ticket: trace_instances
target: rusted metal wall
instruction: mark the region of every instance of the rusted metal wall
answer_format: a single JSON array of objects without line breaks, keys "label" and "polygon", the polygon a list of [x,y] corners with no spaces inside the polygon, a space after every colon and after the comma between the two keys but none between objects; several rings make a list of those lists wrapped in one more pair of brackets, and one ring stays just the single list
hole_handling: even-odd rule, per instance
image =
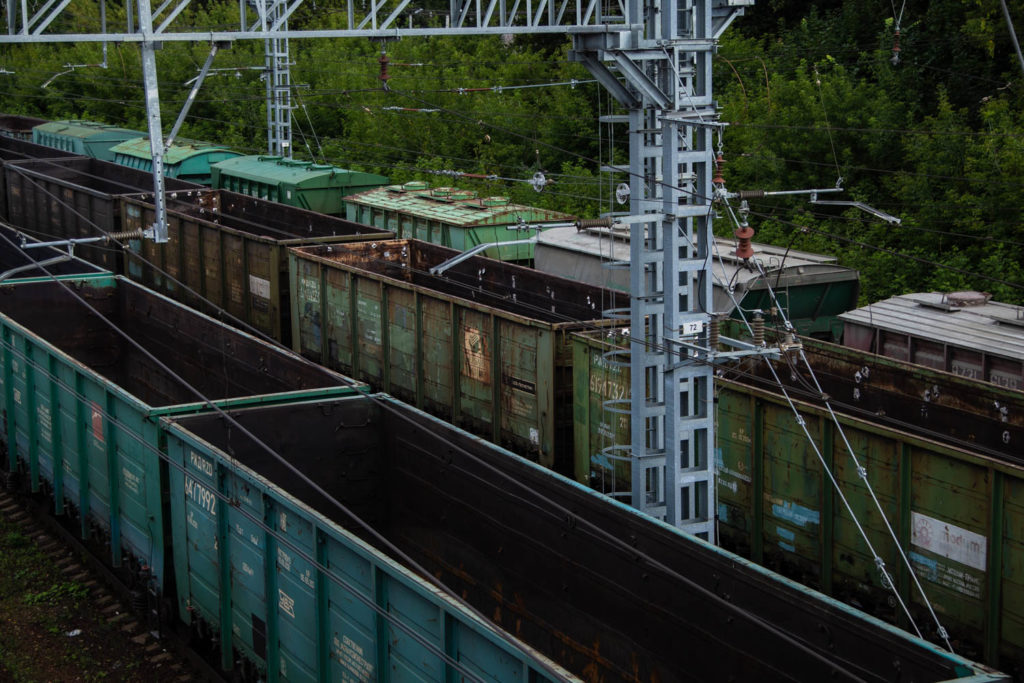
[{"label": "rusted metal wall", "polygon": [[[846,347],[804,338],[804,351],[822,389],[834,404],[845,412],[902,430],[996,457],[1005,457],[1024,463],[1024,393],[986,382]],[[812,377],[797,355],[790,354],[788,360],[776,362],[778,374],[789,390],[799,397],[810,400],[816,396]],[[774,385],[774,379],[764,364],[750,366],[750,370],[767,388]]]},{"label": "rusted metal wall", "polygon": [[31,129],[29,129],[29,137],[25,139],[18,137],[9,137],[0,133],[0,219],[9,221],[9,215],[7,207],[6,173],[5,167],[7,163],[39,158],[46,158],[65,157],[69,155],[53,148],[35,144],[27,140],[31,140]]},{"label": "rusted metal wall", "polygon": [[[168,242],[161,245],[147,239],[126,255],[128,276],[197,309],[213,313],[220,309],[226,310],[235,320],[291,347],[291,332],[287,248],[293,246],[340,243],[353,241],[390,239],[393,234],[340,219],[224,190],[209,190],[168,200]],[[121,215],[126,230],[146,228],[156,219],[151,197],[123,197]]]},{"label": "rusted metal wall", "polygon": [[[152,191],[152,175],[144,172],[95,159],[78,157],[65,159],[40,159],[9,163],[5,168],[9,221],[16,226],[43,240],[101,237],[121,230],[120,196]],[[75,254],[114,273],[124,272],[121,248],[113,244],[109,246],[88,245],[76,247]],[[201,190],[203,186],[168,178],[164,181],[167,192],[187,193]]]},{"label": "rusted metal wall", "polygon": [[[1013,497],[1024,485],[1024,468],[930,441],[861,420],[841,417],[842,434],[822,408],[801,405],[801,412],[825,462],[833,472],[849,504],[912,609],[918,626],[934,634],[934,627],[857,468],[846,447],[844,434],[939,617],[962,653],[1019,675],[1024,672],[1023,587],[1024,527],[1021,505]],[[719,386],[719,530],[722,545],[887,620],[901,623],[902,617],[852,519],[789,408],[778,395],[723,380]]]},{"label": "rusted metal wall", "polygon": [[[233,416],[278,451],[289,455],[288,463],[310,479],[303,480],[245,440],[221,420],[203,415],[178,423],[225,454],[230,447],[232,461],[218,455],[226,470],[238,461],[389,553],[391,551],[308,486],[313,479],[331,496],[372,519],[373,527],[400,551],[499,626],[585,681],[798,681],[936,681],[984,673],[981,669],[739,558],[649,518],[386,396],[381,397],[236,411]],[[207,575],[206,585],[217,585],[216,563],[197,563],[196,571]],[[302,582],[290,577],[279,585],[287,592],[304,592]],[[248,536],[226,539],[216,547],[246,547]],[[279,640],[284,650],[294,631],[281,628]],[[289,620],[280,610],[269,610],[270,619]],[[336,555],[331,554],[320,565],[334,568]],[[373,633],[361,637],[372,651]],[[304,548],[317,534],[305,533]],[[236,610],[241,622],[250,610]]]},{"label": "rusted metal wall", "polygon": [[301,354],[350,375],[564,473],[572,468],[572,351],[568,332],[600,325],[601,311],[623,295],[538,273],[532,270],[480,257],[463,262],[440,277],[430,276],[427,270],[459,252],[414,240],[295,249],[291,251],[293,302],[293,345]]},{"label": "rusted metal wall", "polygon": [[[885,619],[909,627],[882,580],[874,559],[822,463],[829,467],[872,545],[895,578],[902,598],[910,604],[918,625],[934,638],[934,625],[885,525],[887,519],[960,653],[1024,675],[1024,508],[1015,494],[1024,493],[1024,467],[1004,457],[994,458],[902,431],[868,413],[859,418],[840,414],[840,432],[818,400],[798,404],[813,441],[813,447],[783,396],[748,377],[741,382],[717,378],[716,400],[718,532],[721,546]],[[598,490],[630,491],[628,458],[617,462],[606,455],[609,443],[628,443],[629,427],[605,401],[629,396],[629,369],[609,366],[607,352],[617,345],[594,334],[575,336],[576,473]],[[865,401],[885,386],[891,405],[907,402],[912,411],[931,404],[912,395],[921,377],[900,374],[894,360],[849,380],[849,388],[861,387]],[[984,391],[1004,392],[1001,388],[948,375],[948,403],[966,409]],[[846,447],[848,441],[885,513],[880,515]],[[820,365],[812,354],[812,363],[823,381],[836,366]],[[967,413],[960,413],[960,426],[969,422]],[[797,385],[786,367],[785,381]]]}]

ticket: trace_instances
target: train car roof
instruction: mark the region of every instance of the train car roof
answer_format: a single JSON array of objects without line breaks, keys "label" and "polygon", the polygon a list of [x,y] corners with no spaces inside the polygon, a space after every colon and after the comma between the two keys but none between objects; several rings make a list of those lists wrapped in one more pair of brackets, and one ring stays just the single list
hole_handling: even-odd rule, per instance
[{"label": "train car roof", "polygon": [[277,156],[255,155],[245,155],[218,162],[217,167],[220,173],[257,182],[280,182],[299,187],[312,187],[310,188],[345,186],[380,185],[388,182],[387,177],[376,174],[346,169],[331,165],[317,164],[310,161],[287,159]]},{"label": "train car roof", "polygon": [[88,139],[95,138],[124,140],[127,133],[134,136],[145,135],[140,131],[136,131],[102,123],[79,120],[64,120],[45,123],[35,127],[34,130],[52,134],[58,134],[66,137]]},{"label": "train car roof", "polygon": [[839,315],[842,321],[960,347],[969,348],[1002,357],[1024,360],[1024,307],[990,301],[988,294],[977,292],[929,292],[900,295]]},{"label": "train car roof", "polygon": [[573,220],[572,216],[557,211],[511,203],[507,197],[490,197],[478,198],[475,192],[448,187],[430,187],[425,183],[414,181],[401,185],[392,185],[347,196],[344,201],[461,227],[501,225],[513,225],[522,221],[528,223],[565,222]]},{"label": "train car roof", "polygon": [[[808,285],[859,279],[859,273],[855,270],[839,265],[835,257],[786,249],[770,245],[754,243],[755,257],[762,265],[773,288],[801,285]],[[542,252],[547,248],[570,252],[575,257],[582,255],[603,261],[630,261],[628,232],[618,230],[594,229],[578,231],[574,228],[553,228],[539,234],[536,250],[537,267],[552,272],[541,264],[546,259]],[[736,240],[715,237],[717,248],[712,261],[713,282],[724,290],[731,282],[737,293],[766,288],[766,283],[760,272],[746,267],[741,259],[735,256]],[[555,263],[552,267],[561,271],[562,266]],[[721,306],[716,295],[716,310]],[[628,284],[628,273],[625,282],[616,284]],[[596,286],[607,283],[593,282]]]},{"label": "train car roof", "polygon": [[[236,156],[239,154],[223,146],[199,141],[181,140],[173,143],[163,156],[164,164],[178,164],[189,159],[214,153]],[[127,140],[110,148],[112,152],[145,159],[153,158],[148,136]]]}]

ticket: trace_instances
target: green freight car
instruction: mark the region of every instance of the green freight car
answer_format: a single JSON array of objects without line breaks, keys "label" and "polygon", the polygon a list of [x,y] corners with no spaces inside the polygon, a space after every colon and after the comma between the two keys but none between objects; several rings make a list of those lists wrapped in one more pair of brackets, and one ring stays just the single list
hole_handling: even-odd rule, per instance
[{"label": "green freight car", "polygon": [[[207,143],[181,140],[175,142],[165,152],[162,160],[165,177],[176,178],[186,181],[209,186],[211,182],[211,165],[241,155],[224,147]],[[152,171],[152,153],[148,136],[124,141],[112,147],[113,162],[122,165],[148,172]]]},{"label": "green freight car", "polygon": [[[287,248],[297,246],[391,239],[393,234],[333,217],[224,190],[205,190],[194,193],[180,193],[167,198],[169,241],[161,245],[146,239],[133,251],[125,252],[126,272],[131,278],[202,311],[224,310],[236,320],[291,347],[290,299]],[[121,213],[124,230],[138,230],[150,226],[155,220],[155,209],[150,196],[122,198]]]},{"label": "green freight car", "polygon": [[304,356],[347,374],[563,473],[571,469],[571,331],[601,326],[601,311],[616,304],[614,293],[482,257],[471,257],[435,277],[427,271],[460,253],[414,239],[290,249],[293,345]]},{"label": "green freight car", "polygon": [[[300,478],[306,475],[358,512],[368,525],[381,523],[376,514],[391,491],[388,456],[395,437],[412,429],[364,398],[353,400],[322,400],[255,411],[232,410],[229,417],[283,457],[279,460],[238,433],[223,418],[163,420],[168,432],[168,481],[178,613],[182,620],[220,649],[223,669],[239,671],[241,680],[289,681],[294,683],[476,680],[494,683],[551,683],[579,680],[537,651],[478,615],[385,548],[377,548]],[[396,409],[412,411],[393,399],[381,398]],[[436,432],[452,428],[436,422]]]},{"label": "green freight car", "polygon": [[[1018,675],[1024,673],[1024,497],[1024,466],[911,434],[868,412],[865,419],[839,414],[839,423],[913,566],[914,572],[960,653]],[[715,394],[717,531],[721,546],[887,620],[908,627],[883,582],[874,561],[786,400],[776,391],[718,377]],[[614,403],[629,400],[629,368],[616,364],[608,352],[621,347],[622,338],[593,333],[574,335],[576,477],[608,493],[628,493],[630,485],[628,451],[613,446],[630,443],[629,419]],[[884,561],[920,628],[935,628],[845,446],[845,441],[823,407],[799,402],[799,413],[874,547]],[[919,403],[905,396],[892,399],[918,408]],[[790,393],[798,381],[786,379]]]},{"label": "green freight car", "polygon": [[33,128],[32,139],[33,143],[50,147],[74,155],[80,155],[110,162],[114,161],[114,154],[111,148],[124,141],[146,135],[146,133],[95,122],[74,120],[67,120],[45,123]]},{"label": "green freight car", "polygon": [[238,156],[213,164],[211,186],[320,213],[339,216],[344,213],[344,196],[388,184],[388,177],[305,161],[272,156]]},{"label": "green freight car", "polygon": [[[61,159],[34,159],[4,164],[8,212],[10,223],[41,239],[53,240],[101,237],[122,231],[121,196],[153,192],[152,174],[87,157],[71,157]],[[123,269],[123,255],[118,245],[98,243],[75,246],[75,254],[112,272],[121,273]],[[165,181],[165,189],[171,198],[202,190],[203,186],[168,177]]]},{"label": "green freight car", "polygon": [[[212,633],[258,663],[267,680],[314,681],[608,681],[679,683],[686,681],[1004,681],[1008,679],[617,503],[385,395],[231,410],[235,423],[208,414],[178,418],[169,435],[176,569],[189,617],[209,623]],[[455,595],[507,634],[503,643],[447,601]],[[285,458],[276,457],[239,434],[244,428]],[[441,582],[446,588],[412,584],[415,573]],[[422,637],[419,643],[395,622],[402,619]],[[403,558],[405,569],[385,561],[384,553]],[[526,646],[511,650],[511,637]],[[445,666],[439,650],[452,657]]]},{"label": "green freight car", "polygon": [[[394,232],[400,238],[415,239],[463,251],[482,245],[531,240],[539,231],[555,225],[564,225],[575,220],[572,216],[549,210],[510,203],[507,197],[478,197],[475,192],[448,187],[431,187],[425,182],[413,181],[400,185],[393,185],[345,197],[345,216],[350,220],[371,225]],[[532,264],[535,245],[524,243],[499,245],[482,252],[488,257],[516,263]]]},{"label": "green freight car", "polygon": [[126,555],[134,568],[150,567],[143,583],[160,593],[168,576],[162,478],[160,417],[213,410],[202,395],[222,408],[352,394],[366,387],[325,368],[316,367],[273,345],[258,340],[120,277],[94,277],[77,281],[21,283],[2,287],[0,296],[0,410],[5,418],[5,477],[23,473],[33,492],[44,486],[52,496],[56,513],[76,516],[84,539],[95,530],[109,543],[111,564],[118,568]]}]

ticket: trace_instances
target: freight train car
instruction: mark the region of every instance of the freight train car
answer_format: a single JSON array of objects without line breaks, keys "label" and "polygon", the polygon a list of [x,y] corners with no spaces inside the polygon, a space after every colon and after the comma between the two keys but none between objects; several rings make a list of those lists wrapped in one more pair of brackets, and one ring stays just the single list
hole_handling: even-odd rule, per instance
[{"label": "freight train car", "polygon": [[[431,187],[423,181],[414,181],[399,185],[392,185],[344,197],[346,218],[394,232],[399,238],[412,238],[463,251],[482,245],[526,241],[535,236],[537,232],[559,224],[565,225],[575,219],[571,216],[550,210],[513,204],[505,197],[478,198],[476,192],[448,187]],[[532,262],[535,245],[523,243],[490,248],[484,251],[485,255],[499,260],[527,264]]]},{"label": "freight train car", "polygon": [[[39,159],[5,164],[8,219],[13,225],[41,239],[65,239],[98,238],[119,233],[123,230],[121,219],[121,196],[152,192],[152,176],[144,172],[95,159],[78,157],[65,159]],[[112,272],[123,273],[123,258],[120,247],[115,243],[103,245],[78,245],[75,250],[82,257]],[[175,179],[165,179],[165,188],[171,198],[203,190],[202,186]]]},{"label": "freight train car", "polygon": [[114,145],[127,140],[145,136],[144,132],[122,128],[97,122],[74,120],[66,120],[44,123],[33,128],[32,142],[59,150],[67,154],[85,156],[108,162],[114,161],[114,153],[110,150]]},{"label": "freight train car", "polygon": [[[126,272],[130,277],[202,311],[225,311],[238,321],[290,347],[292,330],[287,248],[292,247],[369,240],[386,240],[394,237],[391,233],[329,216],[222,190],[201,191],[167,198],[169,242],[160,244],[145,239],[136,250],[126,252]],[[155,209],[151,195],[121,198],[122,228],[127,231],[144,229],[155,221]]]},{"label": "freight train car", "polygon": [[[589,681],[776,680],[934,681],[968,677],[979,681],[1003,678],[634,511],[383,395],[230,411],[231,421],[212,415],[179,418],[169,429],[175,552],[180,603],[217,638],[244,653],[268,679],[316,680],[545,680],[557,672],[548,666],[523,667],[522,656],[500,655],[500,644],[465,629],[465,620],[438,608],[434,588],[411,589],[396,582],[397,569],[369,557],[398,556],[409,570],[437,580],[530,648],[569,672],[558,678]],[[422,638],[418,641],[393,621],[400,615]],[[447,664],[439,662],[438,650],[453,655]],[[259,445],[242,435],[243,428],[259,440]]]},{"label": "freight train car", "polygon": [[[819,394],[815,379],[837,408],[849,414],[892,428],[1000,459],[1024,464],[1024,393],[995,383],[976,380],[961,375],[839,345],[802,338],[803,351],[814,373],[814,379],[801,360],[791,354],[783,361],[773,363],[788,392],[806,400],[815,400]],[[748,375],[747,382],[772,390],[777,384],[766,364],[755,364],[746,368]]]},{"label": "freight train car", "polygon": [[6,447],[3,478],[8,485],[23,478],[33,491],[44,489],[52,495],[56,514],[72,514],[78,521],[83,539],[95,534],[108,542],[111,564],[133,574],[130,578],[158,599],[166,588],[169,562],[167,524],[163,506],[166,470],[158,455],[162,439],[159,416],[189,414],[226,406],[268,403],[361,392],[363,385],[237,331],[122,278],[108,276],[75,281],[22,283],[0,287],[0,410],[5,418],[1,439]]},{"label": "freight train car", "polygon": [[844,344],[849,347],[996,384],[1014,390],[1024,389],[1024,307],[992,302],[986,293],[968,291],[947,293],[933,292],[900,295],[844,314],[840,318],[844,324]]},{"label": "freight train car", "polygon": [[48,123],[45,119],[27,116],[6,114],[0,114],[0,137],[8,137],[25,141],[31,141],[34,127]]},{"label": "freight train car", "polygon": [[0,220],[7,221],[9,217],[7,206],[7,194],[6,167],[7,163],[21,161],[28,159],[57,158],[65,157],[66,155],[52,148],[36,144],[17,138],[0,135]]},{"label": "freight train car", "polygon": [[[165,152],[162,160],[165,177],[178,179],[208,186],[211,182],[211,165],[241,155],[222,146],[201,142],[177,140]],[[152,173],[153,164],[149,137],[143,137],[124,141],[111,147],[114,163]]]},{"label": "freight train car", "polygon": [[387,177],[376,174],[354,171],[333,166],[274,156],[240,156],[213,164],[211,185],[215,188],[230,190],[255,197],[326,214],[341,216],[344,212],[344,196],[379,187],[389,182]]},{"label": "freight train car", "polygon": [[[769,288],[779,297],[786,316],[800,334],[838,342],[844,328],[837,315],[855,308],[859,292],[859,275],[857,271],[839,265],[834,257],[786,249],[764,244],[754,244],[755,258],[765,270],[763,274],[735,255],[736,241],[715,237],[715,249],[710,263],[713,282],[713,310],[740,319],[739,307],[748,319],[753,311],[763,311],[769,326],[779,319],[771,313],[775,308]],[[577,229],[570,227],[546,230],[539,235],[535,253],[535,265],[538,270],[594,285],[629,291],[629,271],[630,251],[628,231],[605,228]]]},{"label": "freight train car", "polygon": [[[929,617],[879,513],[845,445],[848,441],[913,567],[960,653],[1024,675],[1024,588],[1018,568],[1024,564],[1024,510],[1017,499],[1024,494],[1024,466],[913,435],[866,415],[862,419],[839,413],[840,432],[814,394],[811,403],[800,403],[799,411],[818,449],[882,559],[922,628],[929,626]],[[885,619],[904,623],[872,557],[793,412],[776,388],[717,378],[715,411],[717,475],[718,535],[722,546]],[[629,369],[610,362],[607,352],[620,347],[623,340],[606,334],[575,335],[577,473],[587,477],[595,488],[614,493],[630,491],[629,464],[613,446],[630,443],[629,420],[606,402],[629,398]],[[780,362],[791,395],[801,382],[789,376],[790,368]],[[893,396],[892,401],[919,405],[907,397]],[[973,393],[968,386],[959,387],[964,396]]]},{"label": "freight train car", "polygon": [[571,470],[572,403],[570,331],[601,326],[601,310],[617,305],[615,293],[482,257],[470,257],[435,276],[429,272],[460,253],[413,239],[382,242],[291,249],[293,348],[305,356],[360,379],[563,473]]}]

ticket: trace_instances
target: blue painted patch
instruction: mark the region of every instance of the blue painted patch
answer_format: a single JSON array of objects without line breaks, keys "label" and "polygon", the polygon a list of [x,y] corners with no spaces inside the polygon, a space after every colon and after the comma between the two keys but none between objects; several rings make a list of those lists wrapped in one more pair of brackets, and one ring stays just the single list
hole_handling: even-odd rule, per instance
[{"label": "blue painted patch", "polygon": [[795,541],[795,533],[791,530],[781,527],[777,527],[776,529],[779,536],[780,537],[789,541]]},{"label": "blue painted patch", "polygon": [[792,544],[780,541],[778,544],[779,547],[789,552],[795,552],[795,546]]},{"label": "blue painted patch", "polygon": [[591,459],[592,465],[596,465],[606,469],[612,469],[612,465],[610,460],[605,454],[601,453],[592,454]]},{"label": "blue painted patch", "polygon": [[718,469],[724,468],[724,464],[723,449],[719,447],[714,449],[715,464]]},{"label": "blue painted patch", "polygon": [[800,527],[804,527],[808,524],[820,524],[820,512],[786,500],[782,505],[776,504],[772,504],[772,514],[777,518],[788,521]]},{"label": "blue painted patch", "polygon": [[728,507],[722,503],[718,503],[718,517],[721,522],[728,523]]},{"label": "blue painted patch", "polygon": [[910,559],[919,573],[929,580],[934,581],[938,581],[938,562],[916,552],[912,551],[908,554]]}]

